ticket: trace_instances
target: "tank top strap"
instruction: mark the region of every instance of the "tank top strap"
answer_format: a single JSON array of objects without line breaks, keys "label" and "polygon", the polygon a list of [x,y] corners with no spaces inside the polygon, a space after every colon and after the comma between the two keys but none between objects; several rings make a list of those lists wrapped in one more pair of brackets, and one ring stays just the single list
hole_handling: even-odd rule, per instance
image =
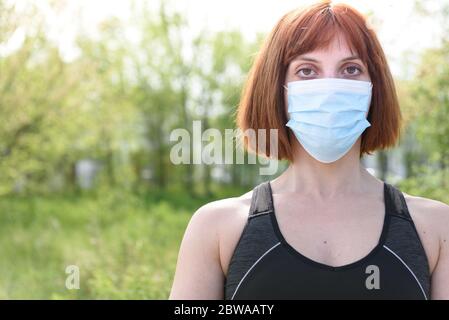
[{"label": "tank top strap", "polygon": [[387,251],[402,261],[402,262],[414,276],[424,294],[425,298],[430,297],[430,272],[428,259],[417,229],[410,214],[403,194],[399,189],[389,184],[386,184],[386,191],[387,195],[386,200],[386,213],[392,217],[388,227],[387,235],[385,240],[384,247]]},{"label": "tank top strap", "polygon": [[258,216],[264,215],[273,212],[273,203],[270,184],[269,181],[265,181],[254,188],[253,191],[250,209],[249,212],[249,218],[252,218]]},{"label": "tank top strap", "polygon": [[398,189],[392,185],[385,182],[386,191],[386,195],[385,204],[387,209],[386,213],[390,215],[399,217],[409,221],[413,221],[407,207],[403,193]]}]

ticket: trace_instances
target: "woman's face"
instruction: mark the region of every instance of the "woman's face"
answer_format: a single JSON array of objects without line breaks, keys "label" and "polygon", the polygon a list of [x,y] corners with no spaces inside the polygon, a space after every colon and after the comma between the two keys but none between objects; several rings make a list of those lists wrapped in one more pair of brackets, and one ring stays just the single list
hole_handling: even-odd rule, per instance
[{"label": "woman's face", "polygon": [[[356,55],[352,53],[344,37],[340,36],[333,39],[328,48],[315,50],[298,56],[290,62],[288,67],[285,82],[286,86],[288,82],[324,78],[339,78],[363,81],[371,81],[367,67]],[[285,100],[287,105],[287,90],[285,90]]]},{"label": "woman's face", "polygon": [[[298,56],[290,62],[286,73],[285,86],[288,82],[297,81],[306,81],[311,79],[332,78],[337,78],[364,81],[371,81],[367,67],[357,55],[352,53],[344,37],[339,36],[334,38],[326,49],[322,49],[314,50]],[[288,104],[287,90],[284,90],[285,111],[287,114]],[[355,143],[353,148],[360,148],[360,143]]]}]

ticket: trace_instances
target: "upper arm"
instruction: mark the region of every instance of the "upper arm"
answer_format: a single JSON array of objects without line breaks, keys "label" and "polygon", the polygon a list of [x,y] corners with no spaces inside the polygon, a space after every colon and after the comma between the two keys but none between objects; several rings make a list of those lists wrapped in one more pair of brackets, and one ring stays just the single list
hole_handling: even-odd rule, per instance
[{"label": "upper arm", "polygon": [[449,206],[439,201],[409,195],[404,193],[409,210],[415,223],[429,261],[429,265],[431,273],[431,299],[449,299]]},{"label": "upper arm", "polygon": [[449,300],[449,206],[439,202],[433,207],[438,220],[439,246],[439,252],[437,264],[432,274],[431,293],[431,299],[440,299]]},{"label": "upper arm", "polygon": [[223,299],[223,294],[224,276],[221,268],[219,254],[219,240],[217,224],[217,213],[210,204],[199,209],[191,218],[188,225],[183,238],[178,255],[176,270],[169,299]]}]

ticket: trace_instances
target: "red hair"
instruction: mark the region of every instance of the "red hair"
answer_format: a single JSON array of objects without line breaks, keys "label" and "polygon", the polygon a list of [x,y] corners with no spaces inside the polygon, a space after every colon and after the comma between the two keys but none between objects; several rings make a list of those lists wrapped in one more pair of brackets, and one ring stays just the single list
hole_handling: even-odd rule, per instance
[{"label": "red hair", "polygon": [[[293,161],[293,154],[291,145],[292,133],[285,125],[287,121],[285,110],[284,94],[282,89],[289,64],[297,56],[317,49],[326,48],[339,33],[345,38],[352,51],[357,53],[360,58],[367,66],[373,87],[371,104],[367,119],[372,124],[362,134],[360,155],[393,146],[400,135],[401,115],[394,83],[385,55],[374,31],[367,23],[366,18],[355,9],[345,4],[331,4],[331,1],[322,1],[316,4],[300,9],[294,10],[283,16],[268,36],[254,62],[243,90],[241,99],[237,112],[237,125],[244,132],[248,129],[278,129],[277,158]],[[257,151],[245,136],[244,143],[248,150]],[[271,157],[271,144],[267,142],[267,149],[264,155]]]}]

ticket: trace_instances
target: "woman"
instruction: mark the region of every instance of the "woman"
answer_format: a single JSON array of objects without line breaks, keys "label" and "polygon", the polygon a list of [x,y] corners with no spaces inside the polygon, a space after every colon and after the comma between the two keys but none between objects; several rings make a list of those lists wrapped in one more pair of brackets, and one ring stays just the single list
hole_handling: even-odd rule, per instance
[{"label": "woman", "polygon": [[[393,81],[382,49],[375,34],[362,15],[349,6],[324,1],[306,8],[288,13],[281,19],[268,37],[252,68],[238,111],[238,124],[241,129],[278,129],[278,145],[270,145],[266,155],[289,160],[290,167],[276,179],[261,184],[244,196],[208,203],[193,215],[183,238],[170,299],[449,299],[449,207],[441,202],[408,195],[369,174],[359,161],[363,154],[395,145],[398,138],[401,118]],[[247,148],[254,150],[253,142],[246,141]]]}]

